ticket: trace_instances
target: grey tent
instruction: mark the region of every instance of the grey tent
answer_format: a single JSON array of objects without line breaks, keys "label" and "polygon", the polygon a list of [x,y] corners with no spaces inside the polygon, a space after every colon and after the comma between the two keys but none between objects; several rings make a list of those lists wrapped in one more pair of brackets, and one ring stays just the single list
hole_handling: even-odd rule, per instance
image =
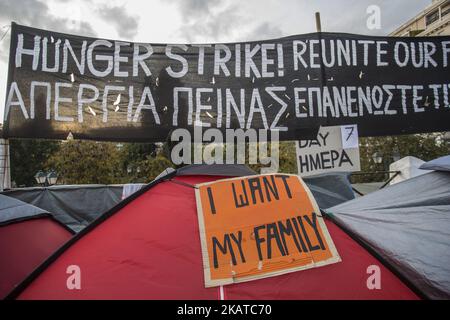
[{"label": "grey tent", "polygon": [[4,195],[0,194],[0,225],[4,225],[25,220],[35,218],[46,216],[50,216],[49,212],[40,208],[28,204],[24,202],[14,198],[8,197]]},{"label": "grey tent", "polygon": [[445,166],[440,165],[441,171],[434,171],[402,182],[370,194],[325,210],[328,215],[342,228],[346,230],[375,253],[403,278],[430,299],[450,299],[450,170],[445,170]]},{"label": "grey tent", "polygon": [[3,194],[11,198],[15,198],[24,202],[51,212],[55,219],[62,223],[74,231],[78,232],[100,215],[108,210],[118,203],[121,199],[122,191],[122,185],[65,185],[63,186],[39,187],[14,189],[3,192]]},{"label": "grey tent", "polygon": [[420,169],[427,170],[447,171],[450,171],[450,155],[447,155],[428,162],[421,165]]}]

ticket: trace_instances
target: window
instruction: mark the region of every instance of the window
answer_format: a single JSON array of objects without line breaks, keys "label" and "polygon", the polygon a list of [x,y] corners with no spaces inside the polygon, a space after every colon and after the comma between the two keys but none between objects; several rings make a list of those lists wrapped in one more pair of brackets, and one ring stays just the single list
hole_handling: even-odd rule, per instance
[{"label": "window", "polygon": [[439,12],[440,11],[436,10],[426,16],[425,18],[426,20],[426,26],[430,25],[431,24],[439,19]]},{"label": "window", "polygon": [[442,11],[441,16],[443,17],[448,14],[450,13],[450,7],[448,7]]}]

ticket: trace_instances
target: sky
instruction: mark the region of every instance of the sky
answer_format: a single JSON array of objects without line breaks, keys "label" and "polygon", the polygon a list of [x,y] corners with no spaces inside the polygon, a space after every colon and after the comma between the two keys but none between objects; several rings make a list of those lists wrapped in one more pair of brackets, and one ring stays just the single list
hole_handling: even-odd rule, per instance
[{"label": "sky", "polygon": [[[9,51],[9,27],[12,21],[25,25],[59,32],[119,40],[153,43],[202,43],[233,42],[268,39],[316,31],[314,12],[321,12],[322,31],[333,32],[344,32],[371,35],[386,35],[415,15],[432,2],[429,0],[259,0],[127,0],[0,0],[0,122],[3,122]],[[367,8],[373,5],[380,7],[380,25],[378,29],[368,29],[367,24],[368,17]]]}]

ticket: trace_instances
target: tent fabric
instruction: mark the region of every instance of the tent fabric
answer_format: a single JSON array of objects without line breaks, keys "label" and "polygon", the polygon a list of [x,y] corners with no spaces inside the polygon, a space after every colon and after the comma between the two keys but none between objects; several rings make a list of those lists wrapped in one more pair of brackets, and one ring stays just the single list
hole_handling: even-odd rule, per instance
[{"label": "tent fabric", "polygon": [[448,155],[433,160],[425,163],[419,168],[425,170],[430,170],[443,171],[450,172],[450,155]]},{"label": "tent fabric", "polygon": [[[406,156],[394,162],[389,165],[390,176],[391,180],[389,181],[389,185],[392,185],[414,177],[424,174],[428,173],[430,171],[420,169],[421,165],[425,163],[424,161],[416,157],[412,156]],[[391,174],[395,172],[397,174]]]},{"label": "tent fabric", "polygon": [[[20,221],[0,226],[0,299],[4,298],[36,268],[61,246],[72,237],[72,233],[49,216],[39,216],[28,216],[28,221],[23,215]],[[0,197],[0,203],[3,203],[5,196]],[[25,208],[24,206],[14,208],[16,209]]]},{"label": "tent fabric", "polygon": [[362,193],[362,195],[366,195],[370,193],[374,192],[381,189],[380,188],[386,183],[384,182],[372,182],[368,183],[358,183],[352,184],[353,189],[356,190],[355,195],[355,197],[360,197]]},{"label": "tent fabric", "polygon": [[324,174],[303,178],[304,182],[307,184],[321,209],[325,209],[345,202],[355,198],[347,173],[334,173],[330,174]]},{"label": "tent fabric", "polygon": [[409,281],[427,297],[431,299],[450,299],[450,173],[434,171],[402,182],[370,194],[325,210],[331,214],[338,224],[348,229],[377,253],[399,273]]},{"label": "tent fabric", "polygon": [[[19,299],[218,299],[220,288],[205,288],[194,188],[188,186],[224,178],[219,176],[189,176],[174,177],[170,180],[156,182],[128,198],[107,214],[104,220],[91,225],[76,236],[69,246],[52,257],[33,277],[29,278],[23,291],[17,293]],[[343,262],[322,267],[254,281],[224,286],[224,296],[228,299],[418,299],[417,295],[362,247],[330,221],[326,221],[331,235]],[[75,262],[80,268],[82,276],[81,284],[82,290],[69,290],[66,286],[67,277],[65,269]],[[381,290],[370,290],[367,286],[367,267],[378,264],[382,272],[383,284]]]},{"label": "tent fabric", "polygon": [[[75,185],[71,186],[54,186],[46,188],[27,188],[10,190],[2,194],[12,197],[54,213],[54,217],[59,221],[76,232],[80,231],[102,214],[118,204],[122,199],[123,185]],[[321,208],[327,208],[355,198],[346,174],[327,174],[314,177],[304,178],[305,183],[309,186],[318,203]],[[253,175],[257,173],[244,165],[192,165],[173,170],[166,169],[158,178],[175,174],[179,176],[190,175],[234,177]]]},{"label": "tent fabric", "polygon": [[18,221],[27,219],[35,217],[48,216],[51,214],[47,211],[42,209],[35,206],[30,205],[24,202],[17,199],[13,198],[0,194],[0,226]]},{"label": "tent fabric", "polygon": [[0,299],[4,298],[7,294],[47,258],[60,246],[72,237],[72,233],[66,227],[55,220],[49,212],[40,208],[28,204],[17,199],[0,194]]},{"label": "tent fabric", "polygon": [[122,196],[121,198],[122,200],[126,198],[132,194],[136,192],[145,186],[147,184],[141,183],[128,183],[123,185]]},{"label": "tent fabric", "polygon": [[218,164],[213,164],[209,165],[203,164],[195,164],[182,167],[177,170],[177,176],[190,175],[207,175],[235,177],[247,176],[256,174],[256,172],[245,165],[233,164],[228,164],[224,165]]},{"label": "tent fabric", "polygon": [[110,209],[120,201],[122,196],[122,185],[70,185],[66,186],[58,186],[16,189],[4,192],[3,194],[20,200],[46,210],[52,213],[55,219],[77,232],[81,230],[100,215]]}]

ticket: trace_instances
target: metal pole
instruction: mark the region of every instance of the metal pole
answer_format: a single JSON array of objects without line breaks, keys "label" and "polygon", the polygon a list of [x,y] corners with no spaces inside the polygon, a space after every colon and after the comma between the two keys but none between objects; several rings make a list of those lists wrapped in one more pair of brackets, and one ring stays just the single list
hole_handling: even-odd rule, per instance
[{"label": "metal pole", "polygon": [[315,15],[316,27],[316,31],[318,32],[322,32],[321,23],[320,12],[316,12]]},{"label": "metal pole", "polygon": [[9,140],[0,138],[0,191],[11,188],[11,183],[10,162],[10,155]]}]

